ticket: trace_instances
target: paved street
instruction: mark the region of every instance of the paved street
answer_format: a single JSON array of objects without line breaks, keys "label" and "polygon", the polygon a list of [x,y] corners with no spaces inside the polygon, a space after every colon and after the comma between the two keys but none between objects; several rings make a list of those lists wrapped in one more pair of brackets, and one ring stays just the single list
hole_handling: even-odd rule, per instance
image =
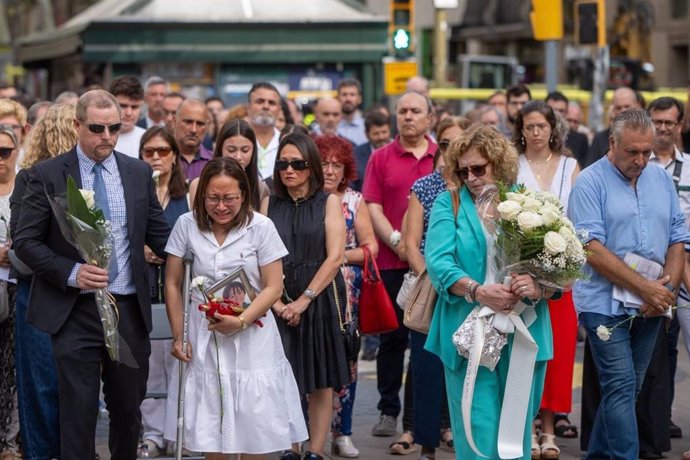
[{"label": "paved street", "polygon": [[[360,377],[354,415],[355,423],[353,437],[354,444],[360,449],[360,459],[399,459],[417,460],[420,451],[404,456],[393,456],[388,454],[388,445],[397,438],[379,438],[371,436],[371,428],[378,419],[378,412],[376,408],[378,397],[376,386],[375,362],[360,361]],[[672,450],[664,456],[669,459],[680,459],[683,451],[690,449],[690,392],[686,391],[690,382],[690,364],[685,350],[681,349],[679,355],[679,365],[676,378],[676,397],[674,405],[673,419],[683,430],[686,436],[682,439],[672,440]],[[577,362],[575,371],[573,400],[574,404],[571,421],[579,426],[581,366],[580,365],[583,348],[580,344],[577,350]],[[567,460],[580,459],[579,439],[567,440],[558,438],[558,444],[561,449],[561,460]],[[108,460],[107,447],[107,429],[102,421],[99,425],[97,444],[97,449],[102,460]],[[454,455],[443,451],[437,451],[436,460],[449,460],[454,459]],[[334,459],[341,458],[333,456]]]}]

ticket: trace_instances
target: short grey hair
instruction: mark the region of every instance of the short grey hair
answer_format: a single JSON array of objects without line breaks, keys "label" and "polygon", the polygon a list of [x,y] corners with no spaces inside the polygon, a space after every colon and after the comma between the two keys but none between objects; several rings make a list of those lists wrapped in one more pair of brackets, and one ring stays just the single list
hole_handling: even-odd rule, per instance
[{"label": "short grey hair", "polygon": [[434,110],[433,101],[428,97],[416,91],[407,91],[401,95],[398,99],[395,107],[397,113],[397,107],[402,98],[410,94],[413,94],[421,97],[424,98],[425,102],[426,102],[427,110],[429,115],[433,115],[434,114]]},{"label": "short grey hair", "polygon": [[79,99],[76,106],[76,119],[82,122],[86,122],[88,108],[93,106],[101,109],[115,107],[120,118],[122,115],[122,110],[118,102],[112,94],[105,90],[98,89],[89,91],[83,94]]},{"label": "short grey hair", "polygon": [[150,76],[145,82],[144,87],[145,91],[149,90],[151,86],[157,85],[161,85],[161,84],[166,86],[166,92],[170,91],[169,90],[169,86],[168,81],[163,78],[159,76]]},{"label": "short grey hair", "polygon": [[623,130],[627,129],[641,133],[645,133],[651,130],[652,134],[655,135],[655,128],[651,119],[645,110],[640,108],[629,108],[616,116],[613,120],[610,129],[610,135],[616,144],[620,142]]}]

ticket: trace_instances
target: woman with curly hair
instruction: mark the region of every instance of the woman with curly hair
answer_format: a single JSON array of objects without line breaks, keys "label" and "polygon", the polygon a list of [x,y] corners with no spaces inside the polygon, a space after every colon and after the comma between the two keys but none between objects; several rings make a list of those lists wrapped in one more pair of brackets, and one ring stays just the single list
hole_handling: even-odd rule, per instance
[{"label": "woman with curly hair", "polygon": [[[528,189],[552,192],[563,204],[563,213],[567,212],[568,200],[573,184],[580,170],[577,162],[564,147],[564,140],[568,129],[565,120],[559,118],[550,106],[542,101],[531,101],[525,105],[517,115],[513,143],[520,154],[519,161],[518,183],[523,183]],[[534,456],[539,456],[543,459],[552,460],[559,458],[560,451],[555,442],[555,435],[571,438],[578,436],[577,427],[571,424],[567,415],[572,409],[572,383],[577,337],[577,318],[571,293],[566,291],[560,299],[548,301],[554,336],[554,358],[548,363],[541,406],[541,435],[533,435],[532,446]]]},{"label": "woman with curly hair", "polygon": [[[552,356],[550,321],[543,291],[529,274],[514,274],[508,286],[500,278],[494,256],[496,246],[492,223],[494,208],[475,204],[486,189],[500,183],[510,186],[516,183],[518,168],[518,154],[502,134],[491,126],[473,125],[451,144],[445,154],[446,163],[452,172],[451,180],[458,188],[457,196],[447,190],[439,195],[432,209],[426,238],[425,259],[429,276],[438,294],[437,300],[425,347],[429,351],[439,356],[443,364],[457,459],[504,458],[530,458],[530,441],[531,423],[539,408],[546,364]],[[527,329],[537,346],[534,368],[530,369],[525,362],[517,366],[527,370],[531,385],[507,388],[509,365],[514,347],[514,334],[508,334],[508,342],[500,352],[500,358],[494,370],[481,366],[474,373],[468,366],[468,360],[459,354],[451,337],[476,306],[488,307],[497,315],[512,316],[516,303],[528,300],[534,304],[535,319]],[[466,374],[475,377],[474,397],[464,394]],[[509,402],[521,401],[518,408],[503,412],[504,399]],[[507,457],[505,451],[506,443],[513,447]]]},{"label": "woman with curly hair", "polygon": [[[376,257],[378,249],[369,213],[360,193],[351,189],[348,184],[356,177],[356,167],[351,143],[345,139],[334,135],[324,135],[314,138],[320,154],[324,175],[323,192],[334,194],[340,198],[342,212],[345,219],[346,237],[345,251],[341,271],[346,283],[346,292],[353,321],[358,322],[359,300],[362,282],[362,266],[364,262],[364,246],[368,249],[372,257]],[[355,398],[357,382],[357,361],[350,362],[351,380],[349,384],[340,389],[335,389],[334,406],[334,415],[331,428],[333,438],[332,453],[342,457],[352,458],[359,456],[359,451],[352,442],[352,412]],[[341,306],[341,317],[344,321],[345,306]]]},{"label": "woman with curly hair", "polygon": [[[19,271],[21,265],[15,258],[11,275],[17,279],[15,339],[16,350],[15,359],[20,422],[23,454],[27,458],[52,458],[60,456],[59,417],[56,368],[54,362],[50,335],[31,326],[26,320],[29,293],[32,279],[31,272]],[[48,108],[45,114],[33,127],[28,138],[25,154],[21,163],[21,169],[16,175],[14,190],[10,199],[10,233],[13,234],[22,206],[25,189],[30,177],[31,169],[35,164],[54,157],[73,148],[77,141],[77,132],[74,125],[75,107],[70,104],[55,104]]]}]

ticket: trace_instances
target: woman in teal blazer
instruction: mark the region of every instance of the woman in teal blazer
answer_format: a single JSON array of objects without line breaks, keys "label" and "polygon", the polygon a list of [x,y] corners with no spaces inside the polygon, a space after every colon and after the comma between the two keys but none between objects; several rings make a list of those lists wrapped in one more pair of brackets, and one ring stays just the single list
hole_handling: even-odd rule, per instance
[{"label": "woman in teal blazer", "polygon": [[[487,270],[492,273],[487,252],[493,244],[493,238],[482,222],[482,217],[489,224],[491,216],[480,216],[474,202],[487,187],[498,183],[515,184],[518,168],[518,155],[504,136],[492,127],[474,125],[450,146],[445,155],[446,166],[453,169],[453,179],[459,187],[459,206],[456,218],[451,192],[444,192],[437,198],[431,215],[427,238],[426,260],[429,276],[438,293],[438,298],[425,348],[439,356],[444,364],[449,405],[457,459],[482,459],[470,446],[463,424],[461,402],[468,360],[458,354],[451,337],[475,306],[487,306],[499,313],[510,313],[520,300],[536,302],[535,313],[538,318],[527,328],[537,346],[536,359],[531,388],[521,389],[529,400],[525,419],[517,422],[525,424],[521,458],[530,459],[531,445],[531,422],[536,415],[541,400],[546,363],[552,356],[552,340],[550,322],[546,302],[542,299],[543,291],[529,275],[514,275],[510,286],[504,286],[501,281],[487,278]],[[470,417],[473,437],[478,450],[489,458],[500,458],[498,451],[499,425],[514,334],[508,334],[508,342],[494,371],[480,365],[477,375]]]}]

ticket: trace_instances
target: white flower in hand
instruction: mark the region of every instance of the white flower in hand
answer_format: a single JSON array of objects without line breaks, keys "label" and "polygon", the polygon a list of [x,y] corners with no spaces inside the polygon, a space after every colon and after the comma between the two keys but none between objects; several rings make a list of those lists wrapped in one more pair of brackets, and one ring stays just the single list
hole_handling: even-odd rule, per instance
[{"label": "white flower in hand", "polygon": [[610,338],[611,334],[611,330],[605,326],[600,324],[597,328],[596,333],[600,340],[604,341],[608,341]]},{"label": "white flower in hand", "polygon": [[543,220],[540,215],[535,212],[530,211],[526,211],[520,213],[517,218],[517,222],[520,230],[525,231],[529,231],[542,225],[543,225]]},{"label": "white flower in hand", "polygon": [[523,203],[526,198],[526,196],[522,194],[513,192],[507,192],[506,194],[507,200],[512,201],[513,201],[519,204]]},{"label": "white flower in hand", "polygon": [[497,209],[500,214],[501,218],[507,221],[514,221],[517,217],[521,210],[520,204],[518,202],[510,200],[502,202],[498,204]]},{"label": "white flower in hand", "polygon": [[152,174],[152,178],[156,185],[157,187],[159,184],[159,183],[161,172],[160,170],[154,170]]},{"label": "white flower in hand", "polygon": [[95,206],[95,194],[93,190],[80,189],[81,197],[85,200],[86,204],[89,209],[93,209]]},{"label": "white flower in hand", "polygon": [[531,197],[527,197],[522,204],[522,209],[525,211],[535,211],[535,212],[541,209],[544,205],[540,200]]},{"label": "white flower in hand", "polygon": [[543,220],[545,225],[550,225],[558,221],[561,217],[561,213],[559,209],[553,205],[547,202],[539,211],[539,215],[540,214]]},{"label": "white flower in hand", "polygon": [[553,255],[562,253],[566,251],[567,247],[567,241],[558,233],[551,231],[546,233],[544,237],[544,248],[546,252]]}]

